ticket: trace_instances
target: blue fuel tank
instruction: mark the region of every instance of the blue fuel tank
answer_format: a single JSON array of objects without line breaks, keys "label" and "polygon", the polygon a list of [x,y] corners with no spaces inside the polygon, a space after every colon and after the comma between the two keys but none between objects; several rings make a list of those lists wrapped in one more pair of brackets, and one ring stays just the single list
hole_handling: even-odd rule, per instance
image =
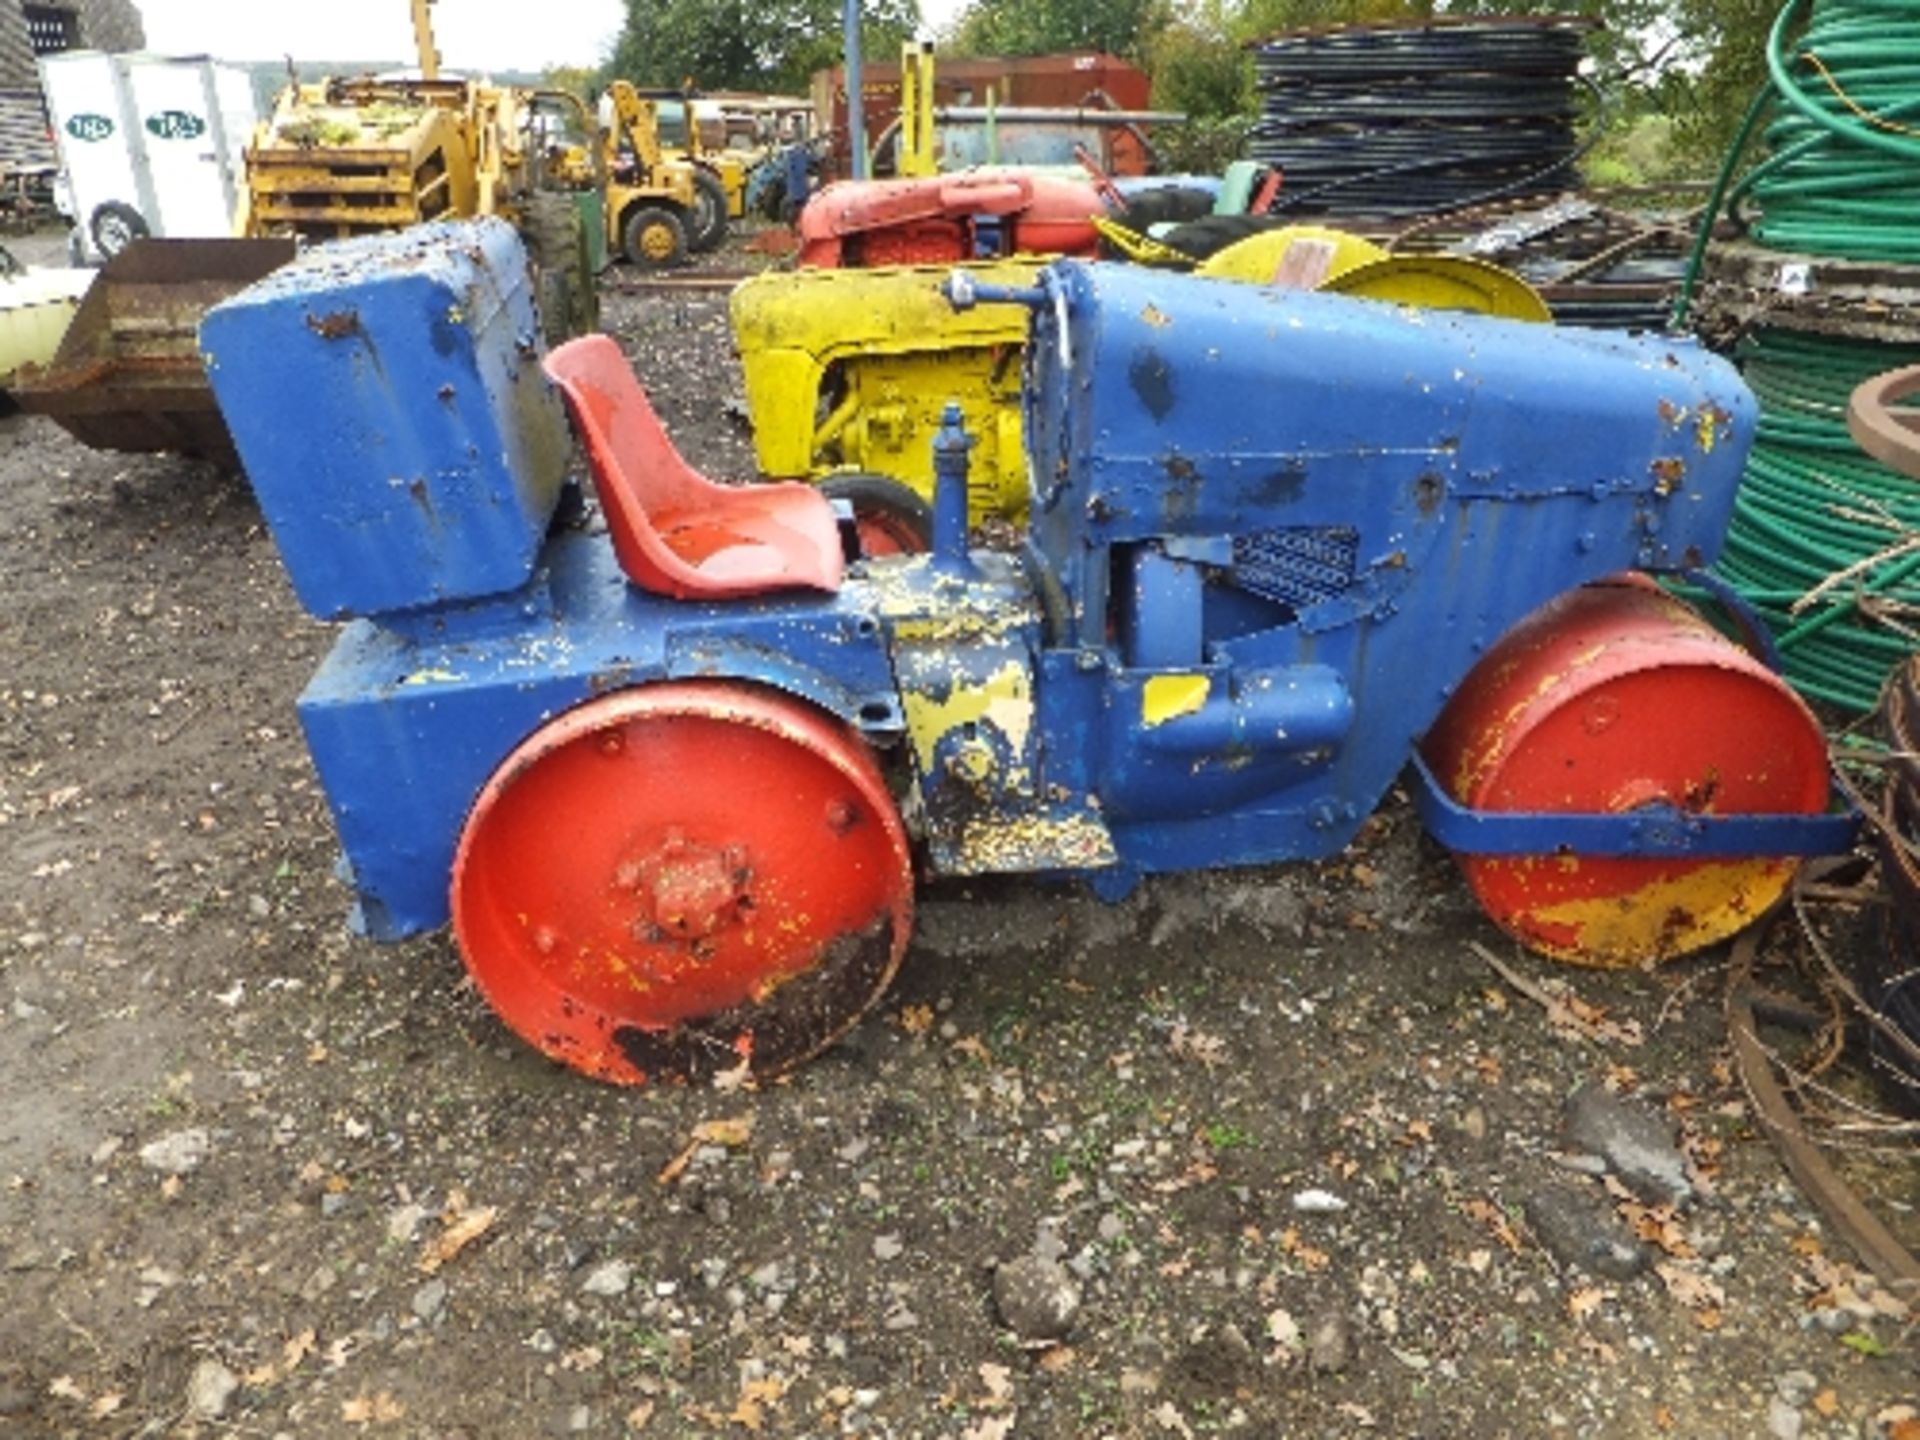
[{"label": "blue fuel tank", "polygon": [[528,581],[562,487],[569,442],[560,405],[541,373],[538,331],[525,253],[513,228],[496,218],[419,227],[319,246],[207,313],[200,341],[214,392],[301,602],[323,619],[375,615],[508,592]]}]

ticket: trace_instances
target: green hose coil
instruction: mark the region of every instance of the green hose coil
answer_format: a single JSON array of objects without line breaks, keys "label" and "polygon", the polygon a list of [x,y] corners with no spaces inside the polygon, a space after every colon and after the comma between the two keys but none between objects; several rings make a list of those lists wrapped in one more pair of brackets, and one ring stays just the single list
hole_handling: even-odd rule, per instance
[{"label": "green hose coil", "polygon": [[1782,9],[1769,35],[1767,59],[1775,106],[1764,133],[1769,155],[1744,178],[1731,197],[1737,212],[1749,199],[1761,209],[1751,234],[1772,249],[1894,263],[1920,262],[1920,9],[1909,0],[1816,0],[1805,32],[1789,47],[1793,16],[1802,7],[1797,0]]},{"label": "green hose coil", "polygon": [[1920,646],[1920,484],[1867,457],[1850,438],[1845,421],[1848,398],[1855,385],[1890,368],[1920,363],[1920,345],[1898,346],[1770,329],[1757,331],[1738,351],[1744,374],[1762,404],[1758,435],[1736,502],[1734,520],[1716,572],[1754,606],[1776,638],[1790,680],[1802,693],[1862,714],[1874,708],[1887,671]]},{"label": "green hose coil", "polygon": [[[1846,430],[1846,409],[1854,386],[1884,371],[1920,362],[1920,334],[1910,346],[1832,337],[1775,327],[1755,330],[1737,354],[1762,411],[1718,573],[1756,609],[1775,637],[1789,680],[1801,693],[1860,714],[1875,709],[1885,675],[1920,646],[1920,485],[1863,454]],[[1813,0],[1803,34],[1788,44],[1807,0],[1788,0],[1767,40],[1770,85],[1758,95],[1721,174],[1675,316],[1684,317],[1711,225],[1744,145],[1764,116],[1768,156],[1730,192],[1729,208],[1756,207],[1750,231],[1759,242],[1782,251],[1896,265],[1920,262],[1920,7],[1911,0]],[[1909,283],[1920,292],[1920,268]]]}]

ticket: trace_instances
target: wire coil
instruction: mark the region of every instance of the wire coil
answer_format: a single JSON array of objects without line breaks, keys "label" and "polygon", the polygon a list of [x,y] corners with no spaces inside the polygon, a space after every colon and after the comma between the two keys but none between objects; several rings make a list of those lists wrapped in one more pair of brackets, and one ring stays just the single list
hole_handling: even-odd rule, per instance
[{"label": "wire coil", "polygon": [[1570,18],[1537,20],[1470,20],[1414,26],[1357,26],[1280,35],[1255,47],[1253,64],[1264,110],[1249,147],[1254,158],[1282,166],[1288,182],[1277,207],[1302,214],[1335,211],[1347,216],[1398,216],[1466,206],[1501,196],[1542,194],[1567,186],[1577,157],[1575,80],[1590,23]]}]

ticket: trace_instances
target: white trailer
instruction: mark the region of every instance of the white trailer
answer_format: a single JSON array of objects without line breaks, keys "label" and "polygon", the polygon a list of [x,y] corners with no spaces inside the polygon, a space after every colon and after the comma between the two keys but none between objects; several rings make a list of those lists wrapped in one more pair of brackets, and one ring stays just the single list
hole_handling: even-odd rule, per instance
[{"label": "white trailer", "polygon": [[236,211],[245,193],[244,151],[259,117],[250,75],[244,68],[197,57],[176,58],[144,53],[118,54],[79,49],[41,58],[43,88],[73,210],[76,259],[106,260],[143,235],[167,238],[231,236]]}]

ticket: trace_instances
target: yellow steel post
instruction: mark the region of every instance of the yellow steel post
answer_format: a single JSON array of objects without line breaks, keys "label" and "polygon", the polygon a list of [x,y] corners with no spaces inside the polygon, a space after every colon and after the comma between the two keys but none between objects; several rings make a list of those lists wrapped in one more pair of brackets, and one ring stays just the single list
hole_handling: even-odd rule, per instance
[{"label": "yellow steel post", "polygon": [[925,177],[937,174],[933,140],[934,62],[932,45],[908,41],[902,48],[900,107],[900,154],[896,173],[903,177]]},{"label": "yellow steel post", "polygon": [[421,74],[424,80],[434,80],[438,78],[440,57],[435,44],[430,9],[435,0],[412,0],[412,16]]}]

